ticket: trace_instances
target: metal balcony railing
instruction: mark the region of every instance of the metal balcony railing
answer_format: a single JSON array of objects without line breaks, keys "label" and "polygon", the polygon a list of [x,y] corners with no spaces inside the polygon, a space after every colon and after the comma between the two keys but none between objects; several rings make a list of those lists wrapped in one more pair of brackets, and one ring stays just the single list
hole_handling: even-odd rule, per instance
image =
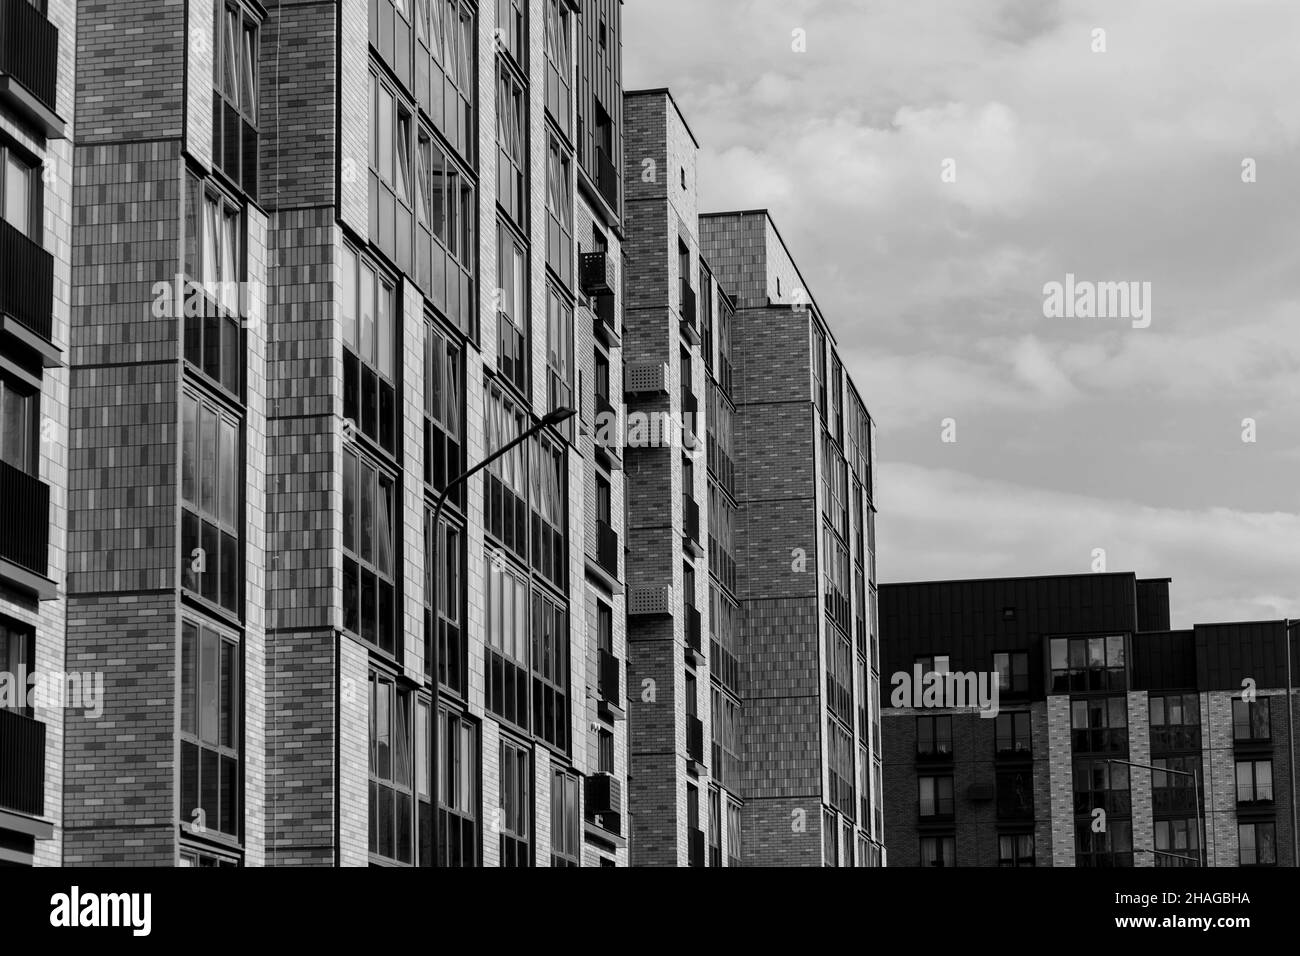
[{"label": "metal balcony railing", "polygon": [[49,503],[49,488],[46,483],[0,460],[0,556],[34,573],[45,576],[48,568]]},{"label": "metal balcony railing", "polygon": [[12,710],[0,710],[0,808],[33,816],[42,816],[44,812],[44,777],[46,730],[45,724]]},{"label": "metal balcony railing", "polygon": [[[52,337],[53,257],[39,245],[6,221],[0,219],[0,276],[5,277],[0,284],[0,312],[10,316],[27,328],[47,341]],[[27,0],[16,0],[23,4]]]},{"label": "metal balcony railing", "polygon": [[0,74],[6,74],[17,80],[52,112],[56,110],[59,31],[46,17],[40,8],[28,0],[0,0]]}]

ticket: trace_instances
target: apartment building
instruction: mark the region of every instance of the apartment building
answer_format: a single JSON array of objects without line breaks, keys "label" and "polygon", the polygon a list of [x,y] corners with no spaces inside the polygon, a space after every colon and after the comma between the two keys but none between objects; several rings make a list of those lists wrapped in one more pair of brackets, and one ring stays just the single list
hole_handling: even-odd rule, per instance
[{"label": "apartment building", "polygon": [[64,862],[95,865],[626,865],[622,462],[594,444],[594,407],[621,377],[621,10],[618,1],[323,0],[319,2],[125,0],[81,6],[78,111],[88,135],[78,142],[72,254],[72,397],[67,656],[105,674],[104,714],[67,720]]},{"label": "apartment building", "polygon": [[[1292,866],[1296,851],[1295,759],[1294,632],[1286,621],[1210,624],[1170,631],[1169,579],[1141,579],[1130,573],[1091,574],[883,585],[879,593],[886,679],[885,746],[886,834],[893,864],[909,866]],[[943,695],[936,680],[933,698],[914,690],[930,674],[943,675],[942,687],[963,687],[970,676],[996,682],[998,703],[983,717],[977,704]]]},{"label": "apartment building", "polygon": [[0,865],[56,865],[61,861],[64,715],[70,705],[84,704],[80,675],[68,683],[65,655],[68,432],[69,273],[72,212],[72,107],[75,80],[76,4],[71,0],[0,0]]}]

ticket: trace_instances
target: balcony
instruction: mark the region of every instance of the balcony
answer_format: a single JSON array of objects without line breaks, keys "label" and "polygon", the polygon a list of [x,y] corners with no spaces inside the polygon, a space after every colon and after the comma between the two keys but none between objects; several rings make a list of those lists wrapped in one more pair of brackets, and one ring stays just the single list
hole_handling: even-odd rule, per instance
[{"label": "balcony", "polygon": [[701,829],[688,829],[688,865],[692,867],[705,867],[705,834]]},{"label": "balcony", "polygon": [[703,547],[700,541],[700,512],[699,505],[691,495],[683,495],[683,540],[684,546],[693,552],[697,557],[703,555]]},{"label": "balcony", "polygon": [[619,536],[606,521],[597,521],[597,549],[596,556],[599,567],[613,579],[618,579]]},{"label": "balcony", "polygon": [[591,301],[591,309],[593,317],[593,333],[596,339],[609,348],[617,348],[621,346],[621,333],[618,327],[617,319],[616,300],[614,294],[601,294],[593,297]]},{"label": "balcony", "polygon": [[622,706],[621,685],[622,662],[612,653],[604,649],[599,649],[597,653],[597,692],[601,710],[606,716],[616,720],[624,718],[625,714]]},{"label": "balcony", "polygon": [[59,41],[59,31],[30,0],[0,0],[0,96],[34,123],[46,138],[63,138],[65,123],[56,115]]},{"label": "balcony", "polygon": [[680,289],[680,311],[681,319],[680,326],[682,335],[693,345],[698,344],[699,338],[696,291],[686,282],[682,281]]},{"label": "balcony", "polygon": [[0,809],[37,817],[44,815],[44,777],[46,728],[44,723],[11,710],[0,710]]},{"label": "balcony", "polygon": [[704,664],[704,658],[702,646],[702,631],[700,610],[687,603],[685,619],[685,637],[688,661],[696,666]]},{"label": "balcony", "polygon": [[598,190],[613,211],[617,214],[619,207],[618,198],[619,190],[616,169],[612,159],[604,149],[598,146],[595,150],[596,184]]},{"label": "balcony", "polygon": [[53,583],[48,578],[49,488],[44,482],[0,460],[0,577],[43,600],[49,600],[57,596]]},{"label": "balcony", "polygon": [[592,297],[612,297],[615,293],[614,285],[615,277],[612,258],[607,252],[597,251],[598,252],[582,253],[580,257],[580,283],[583,294]]},{"label": "balcony", "polygon": [[686,740],[688,763],[688,769],[697,775],[703,772],[704,739],[702,719],[688,714],[686,718]]},{"label": "balcony", "polygon": [[43,357],[43,364],[48,367],[62,364],[59,350],[52,346],[53,258],[43,248],[4,220],[0,220],[0,275],[7,279],[0,286],[0,314],[3,318],[3,330]]},{"label": "balcony", "polygon": [[616,836],[621,835],[621,779],[609,773],[597,773],[585,779],[585,811],[587,820],[608,833]]},{"label": "balcony", "polygon": [[672,615],[673,607],[673,596],[672,589],[668,587],[656,587],[638,586],[630,589],[627,604],[627,613],[629,617],[663,617]]},{"label": "balcony", "polygon": [[668,393],[670,380],[667,362],[636,362],[624,364],[624,393],[630,397],[646,399],[656,395],[664,395]]}]

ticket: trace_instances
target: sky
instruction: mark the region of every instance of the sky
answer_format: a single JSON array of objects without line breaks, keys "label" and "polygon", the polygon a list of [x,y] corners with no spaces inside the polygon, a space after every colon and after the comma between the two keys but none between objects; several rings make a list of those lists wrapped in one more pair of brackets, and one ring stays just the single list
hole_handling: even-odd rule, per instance
[{"label": "sky", "polygon": [[[1087,0],[626,0],[623,31],[625,88],[670,87],[701,145],[698,187],[702,211],[768,207],[836,335],[845,364],[878,426],[877,549],[881,582],[1089,572],[1103,548],[1106,570],[1171,578],[1172,624],[1300,617],[1300,4],[1292,0]],[[1075,281],[1150,283],[1149,318],[1045,316],[1045,285]]]}]

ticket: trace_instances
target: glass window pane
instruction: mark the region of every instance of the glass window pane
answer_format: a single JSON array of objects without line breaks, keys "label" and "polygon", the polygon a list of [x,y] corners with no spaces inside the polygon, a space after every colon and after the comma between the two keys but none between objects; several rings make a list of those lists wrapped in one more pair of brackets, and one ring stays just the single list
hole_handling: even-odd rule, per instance
[{"label": "glass window pane", "polygon": [[199,703],[199,738],[205,742],[216,744],[218,739],[218,639],[215,633],[204,628],[201,632],[200,648]]},{"label": "glass window pane", "polygon": [[220,456],[219,460],[220,480],[219,484],[220,516],[222,521],[233,527],[236,522],[236,502],[238,497],[236,479],[237,447],[235,426],[223,418],[220,422]]},{"label": "glass window pane", "polygon": [[[200,506],[205,513],[216,515],[216,491],[217,477],[216,473],[217,439],[217,415],[211,408],[200,407]],[[214,560],[216,555],[209,555],[209,560]]]},{"label": "glass window pane", "polygon": [[361,320],[359,334],[360,356],[365,362],[374,363],[375,287],[376,278],[374,270],[367,265],[361,267],[360,306],[360,314]]}]

